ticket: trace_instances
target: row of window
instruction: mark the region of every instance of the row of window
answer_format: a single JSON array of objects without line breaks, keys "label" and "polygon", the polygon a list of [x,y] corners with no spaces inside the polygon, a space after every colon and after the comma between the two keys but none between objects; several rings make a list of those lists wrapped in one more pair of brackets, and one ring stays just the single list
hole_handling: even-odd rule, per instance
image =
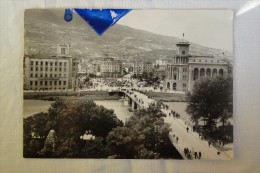
[{"label": "row of window", "polygon": [[[172,86],[172,90],[176,90],[177,88],[177,83],[173,83]],[[171,89],[170,84],[168,81],[167,85],[167,89],[171,90],[169,89]],[[187,84],[185,83],[183,83],[183,87],[186,91]]]},{"label": "row of window", "polygon": [[51,88],[44,87],[46,88],[38,87],[30,87],[30,90],[40,90],[38,91],[43,90],[43,91],[46,90],[53,90],[53,89],[55,90],[60,89],[58,90],[63,90],[68,89],[66,87],[62,87],[56,88],[57,87]]},{"label": "row of window", "polygon": [[36,72],[35,74],[31,73],[30,76],[31,78],[36,77],[36,78],[39,77],[67,77],[67,74],[63,74],[63,76],[60,72],[60,74],[39,74],[39,76]]},{"label": "row of window", "polygon": [[30,84],[32,87],[33,83],[36,87],[39,83],[39,85],[43,85],[47,86],[50,85],[63,85],[61,84],[66,85],[67,83],[67,81],[30,81]]},{"label": "row of window", "polygon": [[53,66],[54,63],[54,66],[58,66],[59,63],[59,66],[63,66],[61,65],[66,66],[67,64],[67,62],[50,62],[36,61],[31,61],[31,65],[33,66],[34,64],[37,65],[42,65],[42,67],[45,63],[45,66],[49,66],[47,65]]},{"label": "row of window", "polygon": [[[39,71],[37,70],[42,71],[43,71],[44,68],[43,67],[37,68],[39,67],[35,67],[35,72],[36,71]],[[49,71],[47,70],[52,71],[53,71],[53,68],[51,68],[45,67],[45,71]],[[54,71],[59,71],[57,70],[62,71],[62,68],[58,68],[56,67],[55,66]],[[66,71],[67,70],[65,66],[63,69],[63,71]],[[34,71],[34,68],[32,67],[31,66],[31,71]]]}]

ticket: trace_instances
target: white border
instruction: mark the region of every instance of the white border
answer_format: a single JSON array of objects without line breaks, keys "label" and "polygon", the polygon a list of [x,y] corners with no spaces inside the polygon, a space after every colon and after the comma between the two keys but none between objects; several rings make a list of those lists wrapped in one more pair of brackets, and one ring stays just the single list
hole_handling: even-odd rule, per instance
[{"label": "white border", "polygon": [[[185,172],[210,172],[222,173],[243,172],[258,173],[260,168],[260,88],[260,0],[249,1],[243,0],[145,0],[101,0],[103,1],[92,0],[1,0],[0,5],[0,110],[0,172],[6,173],[15,172],[13,173],[33,172],[37,173],[44,172],[105,172],[130,172],[174,172],[178,173]],[[189,161],[167,160],[110,160],[78,159],[59,159],[55,160],[45,159],[23,159],[22,154],[22,78],[23,34],[23,13],[25,8],[67,8],[65,7],[98,8],[171,8],[177,9],[204,8],[232,9],[234,12],[234,114],[235,128],[234,132],[235,140],[235,158],[231,161]]]}]

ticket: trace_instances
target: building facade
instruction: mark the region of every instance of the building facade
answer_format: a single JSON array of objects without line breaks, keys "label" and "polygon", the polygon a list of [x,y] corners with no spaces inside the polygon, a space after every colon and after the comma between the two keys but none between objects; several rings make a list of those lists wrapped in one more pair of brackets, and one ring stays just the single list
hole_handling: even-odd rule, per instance
[{"label": "building facade", "polygon": [[173,58],[173,62],[167,66],[166,71],[166,76],[164,90],[167,91],[182,91],[180,92],[192,91],[195,81],[199,80],[205,77],[212,78],[219,76],[225,76],[232,75],[232,66],[229,62],[225,60],[220,58],[216,58],[213,56],[191,56],[189,53],[189,46],[190,46],[189,42],[180,42],[176,44],[177,48],[177,55]]},{"label": "building facade", "polygon": [[105,58],[101,61],[100,66],[100,71],[102,76],[107,77],[117,77],[121,75],[122,73],[122,62],[118,60],[116,60],[112,58]]},{"label": "building facade", "polygon": [[135,62],[133,65],[133,73],[137,75],[143,74],[144,72],[148,73],[153,72],[153,64],[150,62],[146,62],[140,61],[142,62]]},{"label": "building facade", "polygon": [[75,58],[70,55],[70,48],[68,44],[59,44],[57,47],[57,55],[55,56],[43,58],[39,58],[31,56],[24,56],[24,90],[61,90],[72,89],[77,86],[77,79],[78,65],[79,61]]}]

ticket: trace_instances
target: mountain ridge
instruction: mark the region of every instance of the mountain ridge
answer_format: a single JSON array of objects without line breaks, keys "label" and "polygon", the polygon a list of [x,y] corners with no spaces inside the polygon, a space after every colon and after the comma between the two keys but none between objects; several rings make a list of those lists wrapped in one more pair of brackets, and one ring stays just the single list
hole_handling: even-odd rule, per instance
[{"label": "mountain ridge", "polygon": [[[39,9],[35,10],[26,10],[25,15],[25,54],[32,54],[40,57],[56,55],[56,45],[60,43],[71,43],[71,54],[76,57],[87,58],[96,58],[103,57],[106,55],[120,59],[124,58],[131,59],[149,59],[153,60],[158,59],[171,59],[176,53],[176,43],[182,40],[182,39],[175,37],[162,35],[138,29],[130,28],[132,27],[117,24],[108,29],[101,37],[94,32],[87,23],[86,23],[75,13],[74,13],[72,22],[65,22],[63,18],[64,10],[41,10]],[[195,43],[191,43],[190,52],[193,55],[215,55],[224,52],[226,56],[232,59],[232,56],[230,52],[212,48],[208,48]]]}]

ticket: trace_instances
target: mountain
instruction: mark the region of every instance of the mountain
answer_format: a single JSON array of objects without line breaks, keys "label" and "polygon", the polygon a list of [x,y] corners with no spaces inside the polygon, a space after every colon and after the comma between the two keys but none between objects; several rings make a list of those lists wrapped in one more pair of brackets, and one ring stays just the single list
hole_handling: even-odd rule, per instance
[{"label": "mountain", "polygon": [[[33,10],[25,10],[25,23],[24,21],[25,28],[25,54],[33,54],[42,57],[51,56],[56,54],[56,47],[58,43],[71,43],[71,54],[76,57],[87,58],[93,58],[104,57],[106,54],[112,57],[119,58],[131,59],[135,58],[140,59],[169,59],[176,54],[176,43],[181,40],[180,38],[164,36],[141,30],[134,29],[126,26],[117,24],[110,28],[101,37],[97,35],[85,21],[75,13],[73,15],[73,19],[70,23],[63,20],[64,10],[48,10],[37,9]],[[231,53],[222,50],[204,47],[194,43],[191,43],[190,50],[190,54],[195,55],[211,55],[220,54],[221,52],[225,52],[225,56],[232,59]]]}]

